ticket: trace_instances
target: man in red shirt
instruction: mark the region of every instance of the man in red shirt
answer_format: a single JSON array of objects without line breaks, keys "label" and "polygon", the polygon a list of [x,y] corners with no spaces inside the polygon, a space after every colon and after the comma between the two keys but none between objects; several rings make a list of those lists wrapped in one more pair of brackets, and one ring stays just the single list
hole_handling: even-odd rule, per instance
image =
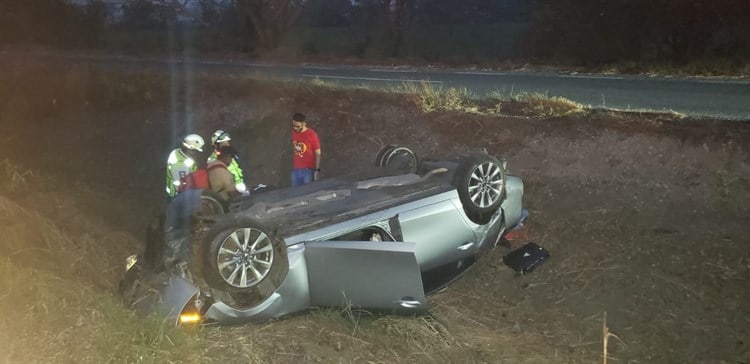
[{"label": "man in red shirt", "polygon": [[312,129],[307,127],[305,114],[295,113],[292,119],[293,168],[291,178],[292,186],[299,186],[319,179],[320,170],[321,154],[320,142],[317,133]]}]

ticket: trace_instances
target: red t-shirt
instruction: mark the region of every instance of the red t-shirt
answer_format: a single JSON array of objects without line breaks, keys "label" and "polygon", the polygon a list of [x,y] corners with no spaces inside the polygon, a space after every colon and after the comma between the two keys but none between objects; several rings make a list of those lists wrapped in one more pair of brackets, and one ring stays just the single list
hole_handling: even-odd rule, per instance
[{"label": "red t-shirt", "polygon": [[315,168],[315,151],[320,149],[320,144],[318,136],[316,132],[309,128],[302,132],[292,132],[293,156],[293,168]]}]

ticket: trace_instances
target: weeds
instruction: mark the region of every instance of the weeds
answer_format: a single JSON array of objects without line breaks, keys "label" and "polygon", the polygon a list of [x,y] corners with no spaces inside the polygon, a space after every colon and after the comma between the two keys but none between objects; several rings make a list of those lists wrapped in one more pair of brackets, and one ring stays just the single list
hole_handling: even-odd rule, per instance
[{"label": "weeds", "polygon": [[147,363],[192,361],[205,362],[206,358],[200,358],[195,345],[201,337],[182,332],[156,317],[142,318],[127,310],[112,296],[73,279],[46,272],[41,268],[37,269],[17,264],[4,259],[0,263],[1,280],[0,285],[4,294],[0,299],[3,314],[0,318],[0,337],[4,348],[0,362],[72,362],[93,363],[116,362],[143,362]]},{"label": "weeds", "polygon": [[441,86],[435,86],[426,82],[421,83],[404,83],[400,86],[393,89],[392,92],[414,95],[418,100],[418,104],[424,112],[429,112],[441,110],[471,112],[475,113],[479,111],[472,101],[474,97],[471,92],[464,88],[460,89],[454,88],[445,88]]},{"label": "weeds", "polygon": [[547,95],[536,93],[522,93],[512,97],[509,102],[500,103],[499,107],[501,112],[513,115],[532,117],[551,117],[562,116],[582,112],[584,109],[583,105],[562,97],[551,97]]},{"label": "weeds", "polygon": [[310,82],[310,84],[317,87],[330,88],[335,88],[336,84],[332,82],[320,79],[321,78],[315,77]]},{"label": "weeds", "polygon": [[14,190],[23,189],[28,187],[28,182],[27,178],[34,178],[38,174],[31,170],[23,170],[18,166],[14,164],[7,158],[0,162],[0,182],[0,186],[5,186],[9,190],[13,191]]},{"label": "weeds", "polygon": [[100,242],[85,238],[72,238],[49,221],[22,208],[0,197],[0,219],[4,220],[3,243],[0,249],[0,340],[3,344],[0,362],[74,362],[93,363],[116,362],[207,362],[208,358],[202,357],[199,351],[200,333],[185,333],[156,317],[142,318],[125,309],[119,301],[109,293],[95,287],[103,269],[108,265],[106,260],[89,260],[94,253],[89,248]]},{"label": "weeds", "polygon": [[565,98],[559,97],[553,97],[537,93],[522,93],[514,94],[513,89],[508,93],[497,91],[490,92],[486,98],[481,99],[465,88],[446,88],[428,83],[417,84],[413,83],[406,83],[392,90],[394,92],[412,95],[418,105],[424,112],[447,111],[492,115],[504,115],[530,117],[553,117],[567,115],[584,111],[584,106]]}]

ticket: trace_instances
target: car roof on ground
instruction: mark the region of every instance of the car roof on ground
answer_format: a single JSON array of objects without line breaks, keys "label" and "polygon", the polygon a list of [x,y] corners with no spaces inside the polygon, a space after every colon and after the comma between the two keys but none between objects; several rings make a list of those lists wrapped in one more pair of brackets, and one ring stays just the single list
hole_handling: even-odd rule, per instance
[{"label": "car roof on ground", "polygon": [[454,189],[452,183],[453,169],[421,179],[417,182],[400,186],[376,187],[365,189],[356,189],[357,181],[398,174],[385,169],[376,168],[368,172],[331,178],[296,187],[291,187],[252,194],[232,206],[230,213],[255,218],[275,232],[280,238],[311,231],[326,226],[404,204]]}]

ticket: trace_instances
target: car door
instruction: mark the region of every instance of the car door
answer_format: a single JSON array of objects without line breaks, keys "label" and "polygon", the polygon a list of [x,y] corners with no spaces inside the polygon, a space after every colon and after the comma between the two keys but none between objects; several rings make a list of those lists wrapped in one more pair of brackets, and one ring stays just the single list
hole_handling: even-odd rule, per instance
[{"label": "car door", "polygon": [[315,241],[305,243],[305,258],[307,267],[311,304],[315,306],[349,306],[403,313],[421,313],[426,311],[425,298],[421,275],[414,253],[415,244],[402,242],[338,241]]},{"label": "car door", "polygon": [[448,197],[455,195],[455,192],[442,195],[443,199],[424,204],[407,211],[400,212],[398,217],[403,238],[405,240],[418,242],[415,251],[421,270],[424,271],[469,257],[476,253],[477,245],[476,236],[466,223],[462,215],[462,211]]}]

